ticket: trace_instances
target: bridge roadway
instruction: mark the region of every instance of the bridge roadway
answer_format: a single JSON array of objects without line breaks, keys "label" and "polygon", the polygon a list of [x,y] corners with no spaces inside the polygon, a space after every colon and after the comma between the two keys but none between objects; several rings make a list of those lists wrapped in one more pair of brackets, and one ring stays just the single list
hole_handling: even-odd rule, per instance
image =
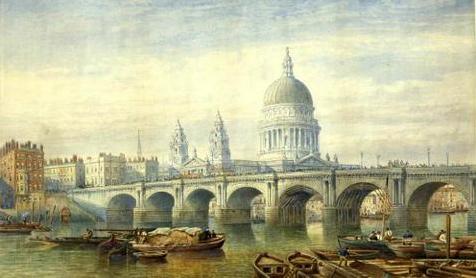
[{"label": "bridge roadway", "polygon": [[262,193],[265,199],[265,221],[270,224],[279,225],[305,225],[305,204],[312,197],[323,200],[322,219],[324,225],[358,227],[360,223],[359,209],[366,195],[377,188],[387,191],[392,210],[389,222],[391,227],[427,228],[427,207],[433,193],[445,184],[451,184],[463,194],[469,206],[468,219],[468,229],[476,229],[476,166],[451,166],[449,167],[407,168],[387,168],[270,173],[264,174],[207,177],[99,187],[72,190],[69,194],[70,198],[84,208],[94,213],[109,223],[131,223],[135,226],[151,226],[162,223],[172,223],[176,225],[183,223],[207,221],[210,201],[215,197],[217,206],[214,212],[215,221],[225,224],[250,223],[251,200]]}]

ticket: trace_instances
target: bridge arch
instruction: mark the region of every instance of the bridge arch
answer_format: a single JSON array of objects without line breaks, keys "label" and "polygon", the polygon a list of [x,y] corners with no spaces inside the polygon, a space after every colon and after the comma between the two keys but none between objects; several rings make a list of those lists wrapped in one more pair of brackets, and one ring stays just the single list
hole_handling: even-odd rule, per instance
[{"label": "bridge arch", "polygon": [[408,226],[413,227],[419,229],[428,229],[428,208],[431,200],[435,193],[440,189],[447,185],[452,185],[456,191],[462,194],[467,204],[470,204],[470,197],[469,188],[461,185],[445,181],[430,181],[422,184],[415,188],[415,189],[410,195],[408,202]]},{"label": "bridge arch", "polygon": [[227,204],[228,208],[237,209],[250,209],[253,199],[258,196],[265,194],[262,191],[254,187],[242,187],[233,191],[228,197]]},{"label": "bridge arch", "polygon": [[306,204],[311,198],[316,199],[323,201],[323,197],[321,193],[314,189],[310,187],[302,185],[295,185],[288,188],[281,193],[278,204],[279,210],[279,221],[281,225],[306,225]]},{"label": "bridge arch", "polygon": [[136,199],[131,195],[126,193],[122,193],[112,197],[109,201],[107,206],[106,213],[106,222],[109,227],[132,227],[133,223],[133,211],[137,204]]},{"label": "bridge arch", "polygon": [[[382,190],[379,186],[373,183],[367,182],[360,182],[349,185],[337,196],[336,202],[337,216],[337,223],[348,226],[360,227],[360,209],[364,200],[371,192],[375,191]],[[383,193],[383,191],[379,191],[382,193],[379,197],[382,198],[386,198],[385,202],[390,205],[390,200],[388,199],[388,195]]]},{"label": "bridge arch", "polygon": [[165,192],[159,191],[152,194],[148,197],[145,203],[146,210],[147,209],[156,209],[165,211],[169,211],[171,212],[175,202],[173,195],[167,192]]},{"label": "bridge arch", "polygon": [[184,216],[182,220],[186,223],[208,223],[209,217],[209,213],[210,203],[216,196],[211,190],[203,188],[199,188],[193,190],[186,195],[183,206],[183,210],[186,211]]}]

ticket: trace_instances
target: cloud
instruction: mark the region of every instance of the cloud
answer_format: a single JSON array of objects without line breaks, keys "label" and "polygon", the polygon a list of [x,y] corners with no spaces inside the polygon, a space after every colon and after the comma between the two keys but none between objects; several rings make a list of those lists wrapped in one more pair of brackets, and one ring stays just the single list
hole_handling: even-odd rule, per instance
[{"label": "cloud", "polygon": [[[452,1],[442,1],[428,10],[429,4],[412,3],[402,6],[390,3],[355,6],[347,3],[301,4],[291,8],[288,2],[271,6],[259,3],[252,7],[238,4],[165,4],[154,1],[88,2],[67,2],[57,6],[26,6],[21,9],[16,3],[1,25],[10,24],[0,44],[3,60],[0,99],[0,141],[13,137],[45,143],[48,156],[65,155],[78,152],[91,155],[101,151],[135,153],[136,129],[142,129],[145,153],[167,157],[169,139],[176,119],[181,118],[191,143],[203,157],[207,151],[208,136],[217,108],[221,111],[229,131],[233,157],[254,159],[256,155],[256,124],[259,119],[264,91],[281,73],[281,63],[284,46],[290,46],[295,65],[295,75],[311,89],[316,107],[316,115],[322,126],[322,152],[338,153],[341,161],[357,162],[361,150],[369,154],[382,154],[382,161],[396,157],[417,161],[426,155],[421,151],[429,145],[442,154],[448,148],[456,161],[474,161],[475,139],[474,129],[475,45],[470,26],[454,31],[473,16]],[[448,8],[443,19],[434,18]]]}]

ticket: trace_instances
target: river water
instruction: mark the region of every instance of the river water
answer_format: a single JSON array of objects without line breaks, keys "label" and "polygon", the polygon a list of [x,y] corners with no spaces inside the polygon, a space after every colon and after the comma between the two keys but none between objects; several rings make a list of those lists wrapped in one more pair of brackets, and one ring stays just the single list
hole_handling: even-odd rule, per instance
[{"label": "river water", "polygon": [[[218,232],[226,232],[227,240],[222,250],[212,252],[179,254],[170,252],[166,262],[160,263],[145,264],[140,262],[125,262],[109,264],[98,258],[94,249],[87,250],[77,249],[64,249],[27,241],[28,236],[20,235],[0,235],[0,277],[173,277],[253,277],[252,262],[257,253],[266,251],[284,257],[288,253],[295,250],[305,251],[310,246],[333,248],[337,246],[336,235],[355,231],[325,231],[320,223],[309,224],[305,227],[270,227],[265,224],[235,225],[221,226],[214,224],[212,219],[209,224],[211,228]],[[74,223],[67,225],[56,226],[55,234],[65,236],[76,236],[81,234],[86,227],[94,227],[94,223]],[[461,235],[466,233],[466,214],[457,214],[453,217],[453,234]],[[444,215],[429,215],[429,230],[435,233],[444,226]],[[364,219],[361,224],[361,232],[366,233],[374,229],[381,229],[381,223],[377,221]],[[428,235],[430,231],[416,231],[414,232]],[[395,234],[402,232],[397,230]]]}]

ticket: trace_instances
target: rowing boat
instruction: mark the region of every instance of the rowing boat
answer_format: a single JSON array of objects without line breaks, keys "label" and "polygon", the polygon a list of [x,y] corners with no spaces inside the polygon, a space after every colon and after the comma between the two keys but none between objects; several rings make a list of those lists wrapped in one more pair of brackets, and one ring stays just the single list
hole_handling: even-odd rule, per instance
[{"label": "rowing boat", "polygon": [[25,224],[21,223],[12,223],[10,224],[6,223],[2,223],[4,224],[0,224],[0,233],[17,234],[28,234],[32,232],[33,231],[50,231],[50,229],[49,228],[36,223],[29,223]]},{"label": "rowing boat", "polygon": [[308,274],[317,274],[319,273],[318,268],[317,262],[318,262],[317,258],[313,257],[313,256],[296,251],[294,252],[289,254],[286,259],[286,262],[294,268],[303,273]]},{"label": "rowing boat", "polygon": [[[424,242],[424,248],[425,254],[427,258],[445,258],[447,255],[447,243],[441,241],[435,240],[429,240]],[[450,258],[457,258],[460,251],[466,248],[468,244],[468,240],[456,240],[455,242],[451,242],[450,247]]]},{"label": "rowing boat", "polygon": [[256,277],[261,278],[284,278],[290,271],[290,266],[281,259],[267,253],[260,253],[255,259],[253,263],[253,267],[255,272]]},{"label": "rowing boat", "polygon": [[342,247],[349,247],[349,249],[354,250],[379,250],[382,255],[387,257],[391,257],[395,256],[395,254],[392,249],[390,249],[387,243],[387,242],[377,240],[357,239],[355,237],[349,236],[347,237],[342,237],[338,239]]},{"label": "rowing boat", "polygon": [[425,250],[424,246],[425,246],[423,241],[413,241],[409,244],[395,243],[388,243],[389,248],[394,252],[397,257],[401,258],[405,258],[409,259],[414,258],[421,258],[425,257]]},{"label": "rowing boat", "polygon": [[[375,259],[379,257],[380,253],[378,250],[349,250],[350,256],[349,254],[348,259],[355,260],[368,260]],[[331,250],[312,248],[309,249],[320,259],[325,260],[339,260],[339,256],[337,251]]]},{"label": "rowing boat", "polygon": [[144,252],[134,252],[133,255],[136,259],[143,261],[149,261],[164,260],[168,253],[166,250],[160,250],[162,251]]},{"label": "rowing boat", "polygon": [[85,239],[81,237],[61,237],[51,238],[44,236],[46,237],[38,238],[30,238],[30,241],[40,242],[47,243],[56,244],[65,246],[82,245],[96,246],[100,244],[102,242],[110,238],[111,237],[93,237],[89,239]]},{"label": "rowing boat", "polygon": [[422,273],[426,275],[426,277],[476,277],[476,260],[458,260],[436,259],[422,259],[420,260],[413,260],[412,271],[416,274],[420,274]]},{"label": "rowing boat", "polygon": [[333,262],[329,261],[319,261],[318,263],[319,273],[322,277],[345,278],[358,278],[369,277],[369,276],[357,270],[347,266],[343,267]]}]

